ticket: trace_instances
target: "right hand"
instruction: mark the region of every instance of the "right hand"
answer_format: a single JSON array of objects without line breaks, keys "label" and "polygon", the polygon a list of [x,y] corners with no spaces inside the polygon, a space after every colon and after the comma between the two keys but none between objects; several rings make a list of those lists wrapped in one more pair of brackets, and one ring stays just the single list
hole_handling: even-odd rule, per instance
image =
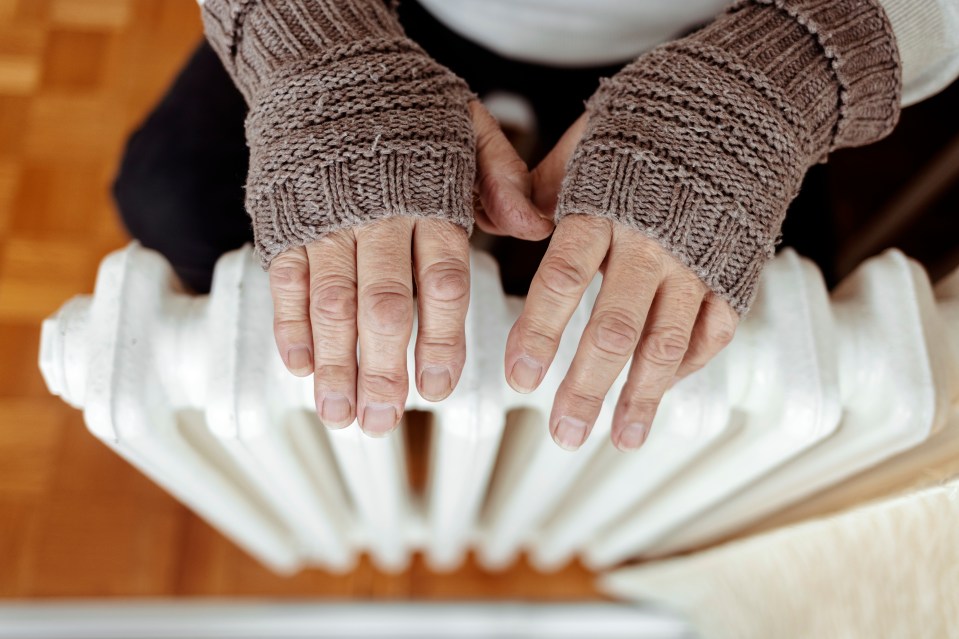
[{"label": "right hand", "polygon": [[[524,307],[507,340],[505,365],[508,383],[520,393],[535,390],[553,361],[567,324],[597,272],[602,272],[602,284],[574,357],[554,398],[549,430],[557,443],[568,450],[579,448],[589,435],[611,387],[630,359],[630,368],[613,415],[610,436],[620,450],[634,450],[644,443],[664,393],[676,380],[702,367],[731,341],[740,317],[727,302],[710,291],[697,275],[656,241],[628,225],[593,215],[568,215],[561,218],[546,253],[530,287]],[[565,180],[567,166],[587,127],[587,115],[578,119],[533,172],[533,199],[542,210],[554,210]]]},{"label": "right hand", "polygon": [[[464,229],[446,220],[430,218],[392,217],[328,234],[302,247],[291,248],[275,257],[268,270],[274,306],[274,335],[282,360],[295,376],[313,375],[317,413],[326,426],[343,428],[358,418],[360,426],[368,435],[381,436],[395,429],[403,413],[408,392],[406,355],[413,325],[413,282],[417,289],[418,333],[415,348],[417,389],[424,398],[439,402],[455,388],[465,362],[465,318],[469,302],[469,242]],[[531,183],[526,165],[516,154],[495,121],[478,101],[470,105],[477,142],[477,183],[483,208],[476,222],[486,231],[501,234],[506,227],[512,234],[529,239],[547,238],[553,226],[529,201]]]}]

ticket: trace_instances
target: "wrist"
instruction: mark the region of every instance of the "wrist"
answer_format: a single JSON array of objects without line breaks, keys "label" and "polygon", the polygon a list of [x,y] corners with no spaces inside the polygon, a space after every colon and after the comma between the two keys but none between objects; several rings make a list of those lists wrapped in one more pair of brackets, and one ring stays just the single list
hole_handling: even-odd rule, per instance
[{"label": "wrist", "polygon": [[206,33],[249,104],[245,130],[251,155],[246,188],[246,207],[252,219],[256,251],[264,267],[286,249],[311,242],[332,231],[398,215],[443,218],[472,230],[472,188],[475,172],[474,139],[468,102],[474,97],[464,82],[406,37],[384,0],[320,0],[310,1],[207,0],[203,8]]},{"label": "wrist", "polygon": [[655,49],[607,80],[588,103],[589,124],[569,164],[557,207],[557,218],[574,213],[608,217],[653,237],[741,314],[749,310],[763,266],[773,254],[787,206],[797,193],[807,169],[836,148],[873,142],[889,132],[898,118],[900,75],[894,38],[880,6],[871,0],[753,0],[738,3],[708,27],[684,39]]}]

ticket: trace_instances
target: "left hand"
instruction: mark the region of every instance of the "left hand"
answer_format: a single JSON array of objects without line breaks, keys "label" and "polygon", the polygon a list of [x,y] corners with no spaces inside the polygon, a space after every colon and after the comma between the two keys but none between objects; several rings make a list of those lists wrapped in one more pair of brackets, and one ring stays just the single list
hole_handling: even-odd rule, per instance
[{"label": "left hand", "polygon": [[[701,368],[731,341],[740,316],[726,301],[713,294],[699,278],[655,241],[636,230],[604,218],[570,215],[559,222],[529,291],[524,309],[510,332],[504,356],[508,383],[518,392],[530,392],[540,384],[554,356],[565,327],[596,272],[603,271],[603,284],[573,360],[555,398],[550,418],[550,433],[560,446],[574,451],[586,440],[610,388],[631,356],[632,364],[614,413],[611,435],[614,445],[623,450],[636,449],[645,441],[662,396],[675,380]],[[554,211],[566,164],[586,128],[585,114],[573,125],[533,173],[533,202],[539,210]]]}]

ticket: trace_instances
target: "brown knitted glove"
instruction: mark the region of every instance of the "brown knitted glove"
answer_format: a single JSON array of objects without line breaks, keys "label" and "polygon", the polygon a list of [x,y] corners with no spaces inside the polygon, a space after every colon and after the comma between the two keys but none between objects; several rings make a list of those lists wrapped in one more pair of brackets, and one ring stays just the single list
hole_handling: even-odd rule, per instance
[{"label": "brown knitted glove", "polygon": [[474,137],[468,103],[473,96],[463,81],[433,60],[405,34],[385,0],[206,0],[202,12],[206,35],[250,106],[245,128],[251,153],[245,203],[252,218],[257,252],[265,268],[277,254],[291,247],[305,245],[328,232],[395,215],[446,218],[470,231],[472,227],[472,190],[475,168]]},{"label": "brown knitted glove", "polygon": [[888,19],[876,0],[744,0],[699,32],[651,51],[605,82],[588,103],[588,128],[569,164],[557,205],[556,220],[573,213],[609,217],[653,237],[742,315],[749,309],[763,265],[774,253],[786,208],[797,193],[806,170],[836,148],[864,145],[887,136],[898,120],[901,85],[898,51]]}]

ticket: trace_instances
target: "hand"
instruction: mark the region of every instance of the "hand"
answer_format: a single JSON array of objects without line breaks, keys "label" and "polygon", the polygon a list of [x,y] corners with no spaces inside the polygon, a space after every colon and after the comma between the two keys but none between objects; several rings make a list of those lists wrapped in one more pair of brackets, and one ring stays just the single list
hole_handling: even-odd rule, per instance
[{"label": "hand", "polygon": [[[274,334],[281,357],[292,374],[306,376],[313,372],[317,412],[324,423],[332,428],[346,427],[357,417],[364,432],[378,437],[394,430],[403,413],[408,392],[406,355],[413,325],[413,282],[417,289],[418,333],[415,348],[417,389],[424,398],[437,402],[450,394],[457,384],[466,356],[464,326],[469,300],[469,245],[465,229],[447,220],[395,216],[347,230],[335,231],[303,247],[291,248],[274,258],[268,270],[274,305]],[[496,122],[478,102],[470,105],[477,139],[478,182],[482,200],[498,213],[488,218],[483,215],[481,225],[493,231],[504,223],[523,237],[540,238],[548,236],[553,223],[540,217],[529,202],[530,178],[525,165],[515,154]]]},{"label": "hand", "polygon": [[[611,434],[614,444],[622,450],[637,449],[645,440],[663,394],[674,381],[702,367],[732,340],[739,317],[729,304],[709,291],[696,275],[653,240],[638,231],[604,218],[572,215],[560,220],[543,260],[533,280],[523,312],[511,330],[506,347],[505,363],[508,381],[515,390],[528,393],[539,385],[554,356],[565,327],[596,272],[602,270],[604,282],[573,360],[555,398],[549,428],[556,443],[567,449],[576,449],[585,441],[598,415],[605,396],[631,356],[633,362],[615,410]],[[575,123],[533,173],[533,199],[539,209],[553,211],[567,162],[585,129],[585,115]]]}]

